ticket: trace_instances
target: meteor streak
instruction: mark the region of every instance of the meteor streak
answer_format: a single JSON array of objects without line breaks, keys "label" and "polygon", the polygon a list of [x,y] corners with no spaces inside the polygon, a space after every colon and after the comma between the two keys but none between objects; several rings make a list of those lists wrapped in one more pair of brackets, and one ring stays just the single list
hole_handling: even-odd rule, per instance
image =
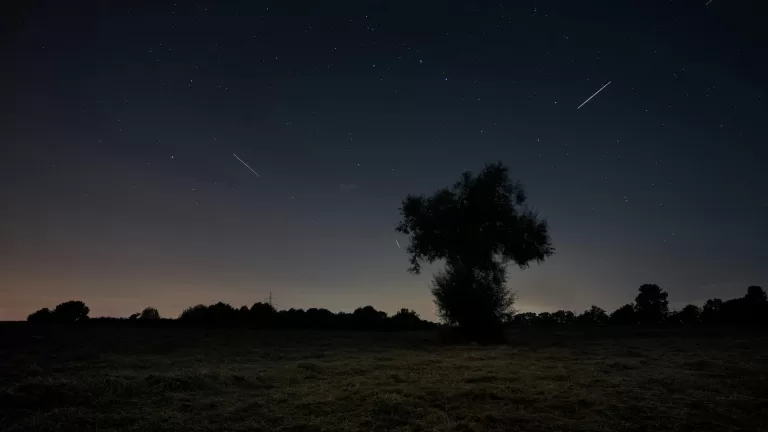
[{"label": "meteor streak", "polygon": [[258,177],[260,178],[261,176],[254,170],[245,162],[235,154],[233,152],[233,156],[236,158],[246,167]]},{"label": "meteor streak", "polygon": [[606,87],[612,82],[610,81],[602,87],[596,92],[587,99],[580,105],[577,107],[577,111],[579,109],[593,98]]}]

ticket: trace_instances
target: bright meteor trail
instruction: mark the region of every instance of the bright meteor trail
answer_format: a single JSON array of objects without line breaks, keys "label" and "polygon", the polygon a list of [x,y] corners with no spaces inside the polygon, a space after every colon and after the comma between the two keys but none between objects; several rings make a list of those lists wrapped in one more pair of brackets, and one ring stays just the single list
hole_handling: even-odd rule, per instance
[{"label": "bright meteor trail", "polygon": [[601,91],[611,83],[611,81],[610,81],[602,87],[596,92],[587,99],[580,105],[577,107],[577,111],[579,109],[593,98]]},{"label": "bright meteor trail", "polygon": [[260,175],[254,170],[245,162],[241,159],[235,154],[233,152],[233,156],[236,158],[246,167],[258,177],[260,178]]}]

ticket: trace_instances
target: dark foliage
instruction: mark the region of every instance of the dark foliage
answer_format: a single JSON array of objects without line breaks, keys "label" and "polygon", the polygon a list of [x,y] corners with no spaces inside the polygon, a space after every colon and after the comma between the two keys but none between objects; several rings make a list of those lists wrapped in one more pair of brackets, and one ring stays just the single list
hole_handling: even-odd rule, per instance
[{"label": "dark foliage", "polygon": [[768,302],[766,299],[766,294],[761,287],[755,286],[750,286],[745,297],[729,300],[723,303],[721,307],[719,321],[723,323],[732,324],[756,324],[763,325],[768,324]]},{"label": "dark foliage", "polygon": [[176,319],[167,318],[149,319],[139,319],[140,313],[136,313],[127,318],[101,317],[90,318],[79,325],[89,327],[124,327],[147,328],[179,328],[188,327]]},{"label": "dark foliage", "polygon": [[660,324],[665,320],[669,313],[667,300],[668,294],[657,285],[653,284],[644,284],[639,289],[639,293],[635,300],[636,304],[635,308],[636,312],[636,317],[639,322],[646,324]]},{"label": "dark foliage", "polygon": [[82,301],[70,301],[59,304],[55,307],[53,311],[47,308],[41,309],[29,315],[27,319],[29,322],[39,324],[66,324],[81,323],[88,319],[89,309]]},{"label": "dark foliage", "polygon": [[523,313],[515,314],[512,318],[510,322],[513,325],[522,325],[527,326],[536,324],[536,320],[537,316],[534,312],[525,312]]},{"label": "dark foliage", "polygon": [[720,323],[721,319],[721,313],[723,302],[721,299],[714,298],[716,299],[709,299],[705,304],[702,309],[702,321],[707,324],[716,324]]},{"label": "dark foliage", "polygon": [[255,303],[250,309],[244,306],[238,309],[224,303],[219,303],[209,306],[199,305],[186,309],[180,316],[178,320],[181,325],[185,326],[215,328],[225,328],[244,327],[258,329],[302,329],[325,330],[370,330],[377,331],[420,330],[432,328],[434,324],[423,320],[413,311],[404,308],[390,318],[386,313],[369,306],[358,308],[352,313],[334,313],[326,309],[311,308],[306,310],[300,309],[277,310],[269,303]]},{"label": "dark foliage", "polygon": [[414,311],[406,308],[403,308],[390,318],[394,328],[417,329],[421,326],[422,321],[418,314]]},{"label": "dark foliage", "polygon": [[48,324],[52,322],[52,314],[51,310],[47,308],[43,308],[33,313],[28,316],[27,321],[31,323],[42,324]]},{"label": "dark foliage", "polygon": [[540,313],[534,318],[534,323],[540,326],[556,326],[573,324],[576,320],[575,314],[571,311],[559,310],[553,313],[547,312]]},{"label": "dark foliage", "polygon": [[638,317],[635,308],[632,304],[626,304],[613,312],[609,317],[609,323],[615,325],[633,325],[638,323]]},{"label": "dark foliage", "polygon": [[[402,309],[390,318],[385,312],[377,310],[370,305],[356,309],[353,313],[334,313],[326,309],[311,308],[306,310],[294,309],[277,311],[270,304],[256,303],[250,308],[243,306],[237,309],[225,303],[220,302],[210,306],[198,305],[185,309],[177,319],[160,318],[159,314],[149,313],[148,318],[142,318],[140,313],[133,314],[130,318],[118,318],[100,317],[82,321],[79,325],[113,327],[118,326],[172,328],[196,327],[203,328],[245,328],[269,330],[285,329],[296,330],[415,331],[435,328],[436,324],[421,319],[416,312],[408,309]],[[28,322],[52,324],[50,317],[51,312],[45,309],[29,315]]]},{"label": "dark foliage", "polygon": [[575,314],[571,311],[559,310],[552,314],[555,322],[559,325],[569,325],[575,323]]},{"label": "dark foliage", "polygon": [[220,327],[228,328],[237,327],[241,324],[240,312],[227,303],[219,302],[210,306],[198,305],[185,309],[179,317],[180,322],[193,326],[200,326],[217,328]]},{"label": "dark foliage", "polygon": [[509,321],[512,326],[531,325],[544,327],[573,324],[588,326],[615,325],[642,325],[660,328],[672,326],[725,325],[744,325],[768,327],[768,298],[760,286],[750,286],[745,297],[723,301],[719,299],[710,299],[701,307],[690,304],[680,310],[669,313],[668,308],[668,294],[656,285],[647,284],[642,286],[634,304],[626,304],[609,315],[601,308],[594,306],[574,318],[572,312],[564,311],[535,313],[527,312],[514,315]]},{"label": "dark foliage", "polygon": [[476,177],[466,171],[454,186],[437,191],[430,197],[408,195],[400,207],[401,219],[396,230],[410,237],[409,251],[411,264],[409,271],[419,273],[423,262],[432,263],[441,259],[446,261],[445,270],[435,275],[432,288],[439,316],[448,324],[457,325],[472,334],[479,335],[492,332],[508,319],[515,298],[506,286],[506,264],[513,262],[523,269],[533,262],[540,262],[554,253],[549,236],[546,222],[538,219],[537,215],[525,207],[526,196],[521,185],[509,182],[507,167],[500,163],[487,165]]},{"label": "dark foliage", "polygon": [[609,317],[605,310],[592,304],[591,308],[585,311],[576,318],[576,323],[583,325],[604,325],[609,321]]},{"label": "dark foliage", "polygon": [[[89,308],[81,301],[70,301],[59,305],[52,311],[46,307],[29,315],[27,321],[34,324],[76,324],[80,326],[121,326],[167,328],[191,327],[222,328],[339,330],[392,331],[414,331],[437,328],[435,324],[421,319],[415,311],[404,308],[391,316],[370,306],[361,307],[350,313],[341,312],[337,313],[319,308],[278,310],[268,303],[255,303],[251,307],[243,306],[236,308],[221,302],[211,305],[198,305],[185,309],[178,319],[161,318],[157,309],[150,307],[127,318],[88,318]],[[561,310],[554,312],[506,314],[503,319],[504,324],[511,326],[563,327],[572,325],[581,326],[625,326],[641,324],[658,328],[673,326],[747,326],[768,327],[768,301],[761,287],[751,286],[744,297],[723,301],[719,299],[710,299],[701,308],[690,304],[678,311],[668,313],[665,320],[660,323],[653,320],[641,321],[637,304],[626,304],[609,315],[601,308],[594,306],[577,316],[571,311]],[[482,322],[479,327],[487,326],[482,334],[478,334],[464,327],[444,326],[440,334],[443,340],[456,342],[476,341],[483,343],[493,343],[501,341],[504,326],[498,325],[491,327]],[[666,303],[666,298],[655,287],[649,289]]]},{"label": "dark foliage", "polygon": [[731,325],[748,324],[764,326],[768,325],[768,302],[765,291],[760,286],[749,286],[745,297],[723,301],[720,299],[711,299],[706,302],[702,310],[701,317],[702,323],[709,325]]},{"label": "dark foliage", "polygon": [[160,315],[158,310],[156,308],[152,307],[147,307],[140,313],[138,318],[140,319],[147,320],[155,320],[160,319]]},{"label": "dark foliage", "polygon": [[768,302],[768,297],[762,287],[758,286],[749,286],[745,298],[745,300],[751,304],[760,304]]},{"label": "dark foliage", "polygon": [[505,285],[505,272],[503,267],[486,270],[477,269],[471,272],[462,267],[457,268],[448,263],[445,270],[437,273],[434,277],[431,291],[435,298],[438,314],[443,321],[450,325],[458,325],[472,334],[480,334],[499,327],[505,321],[505,316],[511,309],[514,302],[514,295]]},{"label": "dark foliage", "polygon": [[53,322],[65,324],[80,322],[88,319],[88,315],[91,310],[81,301],[67,301],[56,306],[52,313],[52,318]]},{"label": "dark foliage", "polygon": [[668,320],[671,324],[690,325],[698,324],[701,322],[702,314],[702,309],[694,305],[690,304],[679,311],[675,312],[671,314]]}]

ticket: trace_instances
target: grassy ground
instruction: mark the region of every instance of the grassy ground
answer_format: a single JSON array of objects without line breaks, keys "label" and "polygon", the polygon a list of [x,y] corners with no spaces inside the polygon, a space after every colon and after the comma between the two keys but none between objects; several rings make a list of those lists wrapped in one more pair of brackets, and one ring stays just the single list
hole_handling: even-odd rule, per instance
[{"label": "grassy ground", "polygon": [[125,329],[88,329],[45,331],[10,327],[0,330],[0,431],[64,431],[306,431],[339,430],[485,431],[499,430],[542,431],[703,431],[768,430],[768,337],[670,332],[638,335],[539,332],[514,334],[510,346],[444,346],[435,342],[433,333],[392,334]]}]

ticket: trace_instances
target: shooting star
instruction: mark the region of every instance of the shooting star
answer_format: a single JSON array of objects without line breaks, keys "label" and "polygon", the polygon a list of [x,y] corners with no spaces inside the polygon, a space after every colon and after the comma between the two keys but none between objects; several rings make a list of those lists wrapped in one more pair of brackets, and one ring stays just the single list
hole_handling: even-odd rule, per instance
[{"label": "shooting star", "polygon": [[395,239],[395,242],[398,248],[401,249],[401,247],[397,239]]},{"label": "shooting star", "polygon": [[704,5],[707,6],[714,0],[708,0],[706,4]]},{"label": "shooting star", "polygon": [[233,152],[233,156],[236,158],[246,167],[258,177],[260,178],[261,176],[254,170],[245,162],[235,154]]},{"label": "shooting star", "polygon": [[611,83],[611,81],[610,81],[602,87],[596,92],[587,99],[580,105],[577,108],[577,110],[581,108],[583,106],[593,98]]}]

